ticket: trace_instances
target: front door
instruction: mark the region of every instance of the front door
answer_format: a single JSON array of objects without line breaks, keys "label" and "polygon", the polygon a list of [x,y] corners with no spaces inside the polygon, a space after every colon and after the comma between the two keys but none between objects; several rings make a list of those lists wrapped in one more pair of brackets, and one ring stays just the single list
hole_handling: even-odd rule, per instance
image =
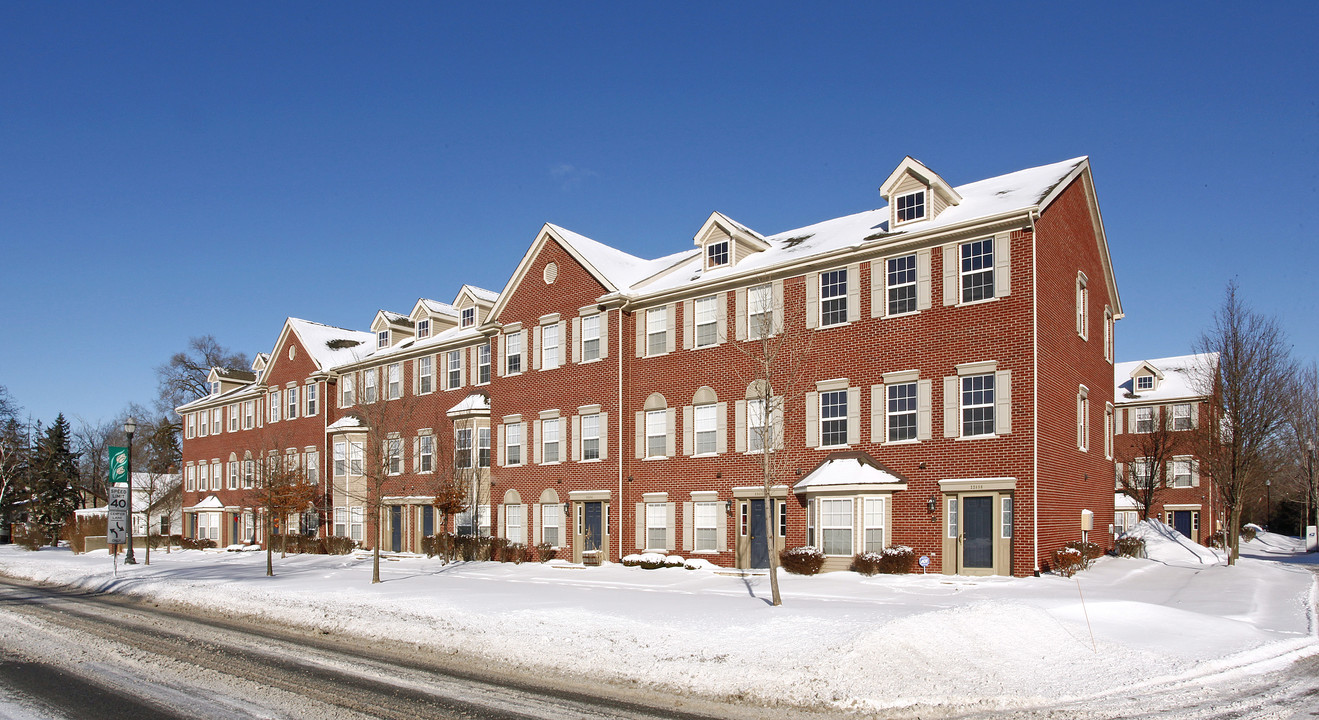
[{"label": "front door", "polygon": [[586,502],[584,505],[583,550],[587,552],[600,550],[603,537],[602,518],[602,502]]},{"label": "front door", "polygon": [[750,546],[750,568],[769,568],[768,539],[765,535],[765,501],[761,499],[754,499],[749,501],[750,505],[748,535]]},{"label": "front door", "polygon": [[422,509],[422,523],[423,527],[422,532],[423,536],[428,537],[435,534],[434,523],[435,508],[432,506],[424,506]]},{"label": "front door", "polygon": [[963,519],[962,568],[992,569],[994,565],[993,528],[993,498],[989,496],[974,496],[963,498]]},{"label": "front door", "polygon": [[1192,518],[1192,511],[1186,510],[1173,511],[1173,526],[1179,533],[1188,538],[1192,538],[1193,527]]},{"label": "front door", "polygon": [[390,507],[391,531],[391,546],[393,552],[401,552],[402,548],[402,527],[403,523],[402,506],[395,505]]}]

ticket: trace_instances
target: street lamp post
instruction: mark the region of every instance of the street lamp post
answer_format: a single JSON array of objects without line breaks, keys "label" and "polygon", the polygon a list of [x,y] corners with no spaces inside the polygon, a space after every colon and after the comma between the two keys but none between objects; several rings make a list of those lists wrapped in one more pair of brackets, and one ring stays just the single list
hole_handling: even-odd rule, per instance
[{"label": "street lamp post", "polygon": [[[1311,513],[1319,517],[1319,506],[1316,505],[1315,498],[1314,453],[1314,444],[1313,440],[1308,440],[1306,444],[1307,454],[1307,474],[1308,478],[1307,507],[1306,517],[1308,525],[1312,518]],[[1311,550],[1308,546],[1308,528],[1306,528],[1305,533],[1307,544],[1307,551]],[[1314,524],[1319,525],[1319,519],[1316,519]]]},{"label": "street lamp post", "polygon": [[1269,530],[1271,523],[1271,478],[1266,478],[1266,517],[1265,530]]},{"label": "street lamp post", "polygon": [[127,461],[128,495],[127,550],[125,558],[125,564],[136,564],[133,545],[132,480],[131,457],[133,436],[136,429],[135,420],[130,416],[123,425],[123,429],[127,437]]}]

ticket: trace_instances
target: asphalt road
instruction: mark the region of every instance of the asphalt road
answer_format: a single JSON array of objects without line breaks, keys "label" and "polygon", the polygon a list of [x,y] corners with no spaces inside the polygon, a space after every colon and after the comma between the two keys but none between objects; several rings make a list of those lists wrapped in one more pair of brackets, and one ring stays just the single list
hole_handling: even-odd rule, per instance
[{"label": "asphalt road", "polygon": [[466,667],[456,658],[427,658],[413,649],[368,648],[361,639],[303,635],[278,628],[241,624],[220,618],[193,618],[131,598],[53,588],[0,577],[0,718],[246,718],[461,718],[475,720],[629,718],[691,720],[713,717],[758,716],[753,710],[618,688],[595,689],[588,679],[544,678],[548,687],[512,681],[480,668]]}]

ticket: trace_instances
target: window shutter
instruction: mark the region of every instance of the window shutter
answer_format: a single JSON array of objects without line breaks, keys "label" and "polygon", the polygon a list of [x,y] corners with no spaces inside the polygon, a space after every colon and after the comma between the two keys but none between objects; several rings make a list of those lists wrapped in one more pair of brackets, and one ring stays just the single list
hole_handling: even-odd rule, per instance
[{"label": "window shutter", "polygon": [[608,324],[609,316],[607,312],[600,313],[599,330],[599,356],[602,358],[608,358]]},{"label": "window shutter", "polygon": [[1188,461],[1190,465],[1191,479],[1191,487],[1200,487],[1199,468],[1199,463],[1194,458],[1190,458]]},{"label": "window shutter", "polygon": [[635,415],[635,455],[636,459],[643,459],[645,456],[645,411],[637,411]]},{"label": "window shutter", "polygon": [[772,406],[770,417],[771,424],[770,431],[770,439],[775,450],[782,450],[784,446],[783,430],[784,426],[783,417],[783,396],[776,396],[771,400]]},{"label": "window shutter", "polygon": [[636,333],[636,355],[639,359],[646,356],[646,311],[642,310],[637,310],[632,313],[632,317],[634,321]]},{"label": "window shutter", "polygon": [[774,280],[771,284],[772,316],[773,332],[776,334],[782,333],[784,326],[784,294],[783,281],[781,280]]},{"label": "window shutter", "polygon": [[1189,412],[1190,426],[1193,429],[1198,428],[1198,422],[1199,408],[1198,403],[1191,403]]},{"label": "window shutter", "polygon": [[995,268],[994,273],[995,297],[1003,297],[1011,295],[1011,259],[1010,234],[996,236],[994,246],[994,260]]},{"label": "window shutter", "polygon": [[881,259],[869,262],[870,272],[870,318],[884,317],[887,312],[887,304],[884,300],[886,296],[886,282],[885,261]]},{"label": "window shutter", "polygon": [[1128,430],[1129,433],[1136,433],[1137,415],[1136,408],[1132,408],[1125,411],[1127,416]]},{"label": "window shutter", "polygon": [[917,310],[929,310],[931,306],[931,252],[928,248],[917,252]]},{"label": "window shutter", "polygon": [[668,502],[666,505],[666,543],[665,550],[671,550],[676,549],[676,522],[675,513],[676,507],[674,502]]},{"label": "window shutter", "polygon": [[1113,432],[1115,436],[1123,434],[1125,421],[1125,410],[1121,408],[1114,409],[1113,424]]},{"label": "window shutter", "polygon": [[849,445],[857,445],[860,441],[860,388],[853,387],[848,389],[847,432],[847,441]]},{"label": "window shutter", "polygon": [[860,316],[860,283],[859,279],[860,269],[859,264],[854,264],[847,266],[847,309],[846,316],[848,322],[855,322],[859,320]]},{"label": "window shutter", "polygon": [[943,260],[942,264],[943,280],[943,304],[947,306],[956,305],[958,301],[958,261],[957,257],[959,246],[955,244],[943,247]]},{"label": "window shutter", "polygon": [[567,436],[568,422],[566,418],[561,417],[557,420],[559,432],[559,456],[561,462],[567,457],[567,444],[570,440]]},{"label": "window shutter", "polygon": [[691,551],[694,546],[693,507],[693,502],[684,502],[682,518],[683,532],[682,549],[685,551]]},{"label": "window shutter", "polygon": [[959,407],[958,376],[945,376],[944,381],[944,427],[943,434],[945,438],[956,438],[960,436]]},{"label": "window shutter", "polygon": [[459,387],[465,386],[467,383],[467,379],[468,351],[460,351],[459,356]]},{"label": "window shutter", "polygon": [[540,421],[537,419],[532,419],[525,424],[529,427],[525,435],[531,446],[528,453],[523,453],[530,457],[533,464],[539,464],[542,459],[542,449],[540,441],[541,433]]},{"label": "window shutter", "polygon": [[1124,475],[1124,463],[1118,461],[1115,465],[1116,474],[1115,483],[1116,489],[1120,490],[1123,485],[1121,479]]},{"label": "window shutter", "polygon": [[598,429],[599,435],[599,456],[602,461],[608,459],[608,434],[607,430],[608,426],[608,413],[601,412],[599,415]]},{"label": "window shutter", "polygon": [[716,406],[716,453],[727,453],[727,431],[726,427],[727,413],[727,402],[718,402]]},{"label": "window shutter", "polygon": [[676,408],[668,408],[666,411],[666,457],[676,457]]},{"label": "window shutter", "polygon": [[499,506],[499,536],[507,539],[507,505],[501,503]]},{"label": "window shutter", "polygon": [[805,275],[806,306],[805,310],[806,314],[806,327],[809,329],[817,327],[819,322],[819,310],[818,306],[819,284],[819,273],[809,273]]},{"label": "window shutter", "polygon": [[689,350],[693,349],[694,345],[693,339],[694,335],[694,303],[691,299],[683,301],[683,350]]},{"label": "window shutter", "polygon": [[[542,345],[543,340],[542,335],[542,327],[538,324],[530,335],[532,340],[529,344],[528,352],[530,355],[531,365],[532,369],[537,370],[541,369],[541,361],[539,349]],[[526,364],[524,360],[524,368]]]},{"label": "window shutter", "polygon": [[506,446],[506,438],[505,425],[501,423],[497,429],[497,448],[492,448],[492,452],[495,454],[496,464],[500,467],[506,466],[505,450]]},{"label": "window shutter", "polygon": [[580,363],[582,359],[582,344],[581,321],[581,317],[574,317],[572,320],[572,362],[575,364]]},{"label": "window shutter", "polygon": [[746,340],[747,336],[747,316],[749,311],[748,300],[748,293],[746,288],[739,288],[735,290],[735,311],[736,315],[735,320],[735,336],[738,341]]},{"label": "window shutter", "polygon": [[716,511],[717,525],[717,549],[722,552],[727,550],[727,514],[722,509],[717,507]]},{"label": "window shutter", "polygon": [[565,320],[560,320],[558,324],[559,345],[558,346],[558,361],[560,368],[567,363],[567,347],[569,339],[566,330],[567,324]]},{"label": "window shutter", "polygon": [[533,518],[531,532],[530,536],[532,545],[539,545],[542,541],[542,508],[541,504],[537,503],[532,505],[532,514]]},{"label": "window shutter", "polygon": [[917,439],[921,441],[927,441],[931,439],[932,435],[932,379],[919,379],[917,383]]},{"label": "window shutter", "polygon": [[646,532],[645,503],[639,502],[635,504],[636,508],[635,519],[635,547],[639,549],[646,549]]},{"label": "window shutter", "polygon": [[683,455],[690,456],[694,454],[693,426],[694,420],[694,409],[692,405],[683,406]]},{"label": "window shutter", "polygon": [[497,353],[496,371],[499,377],[507,376],[506,351],[506,335],[500,335],[500,340],[497,346],[492,341],[492,353]]},{"label": "window shutter", "polygon": [[716,344],[721,344],[727,340],[726,320],[727,316],[727,292],[721,292],[717,294],[716,305]]},{"label": "window shutter", "polygon": [[677,332],[676,323],[676,303],[671,303],[666,306],[666,352],[673,353],[676,348],[676,336]]},{"label": "window shutter", "polygon": [[805,401],[806,403],[806,447],[819,447],[818,405],[818,393],[813,391],[806,393]]},{"label": "window shutter", "polygon": [[582,457],[581,426],[581,415],[573,415],[572,420],[572,461],[580,461]]},{"label": "window shutter", "polygon": [[885,388],[884,384],[871,385],[871,434],[870,443],[881,443],[886,440],[885,429]]},{"label": "window shutter", "polygon": [[1011,395],[1011,370],[1003,370],[995,373],[995,434],[1004,435],[1011,433],[1011,412],[1012,408]]},{"label": "window shutter", "polygon": [[735,443],[734,448],[736,452],[745,452],[747,448],[746,400],[738,400],[735,404]]},{"label": "window shutter", "polygon": [[412,451],[411,455],[412,461],[412,471],[415,473],[420,471],[419,454],[419,438],[415,436],[412,440]]}]

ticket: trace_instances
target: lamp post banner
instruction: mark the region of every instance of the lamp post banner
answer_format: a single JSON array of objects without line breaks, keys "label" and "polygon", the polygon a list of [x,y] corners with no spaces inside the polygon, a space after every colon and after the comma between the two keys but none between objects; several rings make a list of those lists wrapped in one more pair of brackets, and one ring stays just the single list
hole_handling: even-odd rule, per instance
[{"label": "lamp post banner", "polygon": [[128,448],[111,446],[109,449],[109,474],[108,483],[113,484],[122,483],[126,484],[129,482],[128,473]]}]

